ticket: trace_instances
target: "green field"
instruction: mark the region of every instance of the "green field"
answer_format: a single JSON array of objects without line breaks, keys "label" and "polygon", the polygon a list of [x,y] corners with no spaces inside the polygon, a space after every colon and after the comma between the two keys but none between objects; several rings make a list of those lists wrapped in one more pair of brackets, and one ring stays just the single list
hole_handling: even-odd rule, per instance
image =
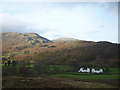
[{"label": "green field", "polygon": [[[58,73],[60,72],[56,73],[54,72],[52,73],[47,73],[47,75],[58,77],[68,77],[73,78],[88,79],[120,79],[119,75],[118,74],[118,68],[109,68],[109,71],[107,75],[101,74],[95,75],[97,74],[89,73],[80,73],[76,71],[77,72],[62,72]],[[51,65],[50,64],[49,69],[51,72],[55,70],[55,68],[58,68],[58,70],[62,70],[67,71],[68,70],[72,70],[73,68],[69,66],[57,65]],[[34,67],[34,65],[32,64],[30,65],[28,66],[30,67]]]},{"label": "green field", "polygon": [[[77,72],[70,72],[56,73],[52,74],[54,73],[50,73],[49,75],[59,77],[69,77],[83,79],[120,79],[119,74],[118,76],[119,72],[118,74],[119,69],[117,68],[109,68],[109,72],[106,74],[98,74],[98,75],[91,73],[80,73],[76,71]],[[61,66],[60,66],[60,67],[64,68]]]},{"label": "green field", "polygon": [[[77,72],[78,70],[75,71],[75,69],[69,66],[65,65],[49,65],[45,67],[47,68],[45,69],[48,69],[46,73],[45,71],[45,74],[53,77],[53,76],[56,77],[68,77],[72,78],[87,79],[120,79],[120,77],[118,75],[118,70],[119,72],[118,68],[109,68],[109,72],[106,74],[100,74],[96,75],[98,74],[88,73],[81,73]],[[33,67],[34,69],[35,64],[32,63],[28,65],[24,65],[26,66],[24,67],[31,68],[31,71]],[[21,65],[19,64],[15,66],[17,66],[18,69]],[[4,67],[4,64],[1,65]]]},{"label": "green field", "polygon": [[34,64],[29,64],[31,65],[26,65],[25,67],[33,68],[34,66]]},{"label": "green field", "polygon": [[119,75],[92,75],[89,74],[87,75],[88,74],[84,75],[80,74],[82,75],[69,74],[54,74],[50,76],[63,77],[69,77],[73,78],[86,79],[120,79],[118,76]]}]

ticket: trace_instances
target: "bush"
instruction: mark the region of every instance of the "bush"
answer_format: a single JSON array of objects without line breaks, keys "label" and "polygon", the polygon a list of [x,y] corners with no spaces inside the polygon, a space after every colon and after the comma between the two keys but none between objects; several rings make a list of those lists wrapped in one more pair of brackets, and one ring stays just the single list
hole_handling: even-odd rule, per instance
[{"label": "bush", "polygon": [[25,67],[24,66],[20,66],[18,70],[18,74],[22,75],[23,76],[29,76],[33,74],[33,70],[32,72],[31,68]]},{"label": "bush", "polygon": [[6,66],[2,67],[2,75],[5,76],[13,75],[17,74],[17,70],[16,66]]}]

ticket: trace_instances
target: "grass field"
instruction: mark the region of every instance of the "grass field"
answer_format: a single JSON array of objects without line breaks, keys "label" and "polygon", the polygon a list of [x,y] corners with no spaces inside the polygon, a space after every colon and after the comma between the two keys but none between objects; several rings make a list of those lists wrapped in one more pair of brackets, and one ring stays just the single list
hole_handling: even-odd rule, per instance
[{"label": "grass field", "polygon": [[[109,72],[106,74],[98,74],[98,75],[91,73],[81,73],[77,72],[77,69],[74,73],[73,70],[75,70],[71,67],[66,65],[50,65],[46,67],[49,67],[49,72],[48,73],[44,73],[47,75],[57,77],[68,77],[72,78],[87,79],[120,79],[119,75],[118,74],[118,70],[119,72],[118,68],[109,68]],[[30,68],[34,68],[34,64],[32,63],[32,64],[26,65],[24,66]],[[21,66],[18,64],[17,67],[18,68]],[[57,72],[54,72],[55,69]],[[1,65],[4,66],[4,64]]]},{"label": "grass field", "polygon": [[[53,73],[55,74],[52,73],[48,75],[59,77],[69,77],[83,79],[120,79],[118,71],[120,70],[117,68],[109,68],[109,72],[106,74],[98,74],[98,75],[91,73],[80,73],[76,71],[77,72],[68,72],[58,73]],[[61,67],[61,66],[60,65],[60,67]]]},{"label": "grass field", "polygon": [[83,79],[120,79],[120,77],[117,76],[119,75],[93,75],[87,74],[89,75],[85,74],[87,75],[82,75],[68,74],[54,74],[50,76],[63,77],[69,77]]},{"label": "grass field", "polygon": [[[56,72],[51,73],[47,73],[47,75],[58,77],[70,77],[74,78],[87,79],[120,79],[119,75],[118,74],[118,68],[109,68],[109,71],[107,75],[101,74],[97,75],[92,73],[80,73],[76,71],[77,72],[66,72],[54,73]],[[54,65],[50,65],[49,68],[50,71],[54,71],[54,70],[56,67],[60,69],[58,70],[64,70],[64,71],[68,70],[72,70],[72,67],[69,66],[57,65],[52,66]],[[26,66],[28,67],[34,67],[34,65],[32,64],[30,65]]]}]

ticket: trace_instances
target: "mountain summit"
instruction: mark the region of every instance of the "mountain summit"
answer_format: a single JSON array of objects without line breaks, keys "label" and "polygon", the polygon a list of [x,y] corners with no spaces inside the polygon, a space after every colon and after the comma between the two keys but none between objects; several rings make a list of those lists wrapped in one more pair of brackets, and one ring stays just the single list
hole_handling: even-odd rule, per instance
[{"label": "mountain summit", "polygon": [[70,38],[59,38],[51,41],[56,42],[67,42],[76,41],[80,41],[78,39]]},{"label": "mountain summit", "polygon": [[5,43],[9,43],[11,45],[23,44],[26,45],[37,45],[38,43],[38,45],[42,43],[51,43],[53,42],[41,36],[36,33],[23,33],[13,32],[9,32],[7,33],[2,33],[2,35],[3,45]]}]

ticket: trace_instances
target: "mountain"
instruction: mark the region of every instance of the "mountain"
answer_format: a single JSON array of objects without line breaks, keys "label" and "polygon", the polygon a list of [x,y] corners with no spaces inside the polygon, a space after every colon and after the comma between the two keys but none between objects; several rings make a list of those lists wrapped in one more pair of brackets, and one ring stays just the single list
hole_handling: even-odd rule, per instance
[{"label": "mountain", "polygon": [[51,43],[53,42],[41,36],[36,33],[21,33],[13,32],[10,32],[6,33],[2,33],[2,39],[4,44],[4,40],[6,42],[8,42],[13,45],[20,44],[30,45],[34,45],[44,43]]},{"label": "mountain", "polygon": [[4,53],[4,51],[12,50],[13,48],[17,49],[21,49],[20,50],[26,47],[31,46],[29,47],[33,46],[31,47],[38,45],[49,43],[51,43],[53,42],[41,36],[36,33],[23,33],[13,32],[9,32],[7,33],[2,33],[2,44],[3,48],[2,48]]},{"label": "mountain", "polygon": [[[80,41],[63,42],[57,43],[59,42],[55,43],[51,43],[50,45],[55,47],[48,48],[49,46],[44,49],[47,49],[43,52],[39,51],[40,52],[34,55],[34,56],[29,58],[28,60],[31,60],[29,59],[33,58],[33,60],[40,61],[45,61],[49,64],[50,63],[51,65],[51,63],[55,65],[73,65],[78,67],[83,66],[90,67],[94,66],[95,67],[118,67],[118,44],[105,41],[96,42],[90,41],[86,41],[78,40]],[[43,51],[43,48],[42,49]]]},{"label": "mountain", "polygon": [[26,61],[32,60],[37,62],[40,61],[45,61],[49,63],[58,64],[68,65],[69,64],[75,63],[75,65],[79,64],[84,66],[85,65],[95,65],[102,66],[100,65],[111,66],[117,66],[118,60],[118,44],[105,41],[101,41],[97,42],[91,41],[79,40],[71,38],[61,38],[51,41],[35,33],[2,33],[2,55],[5,56],[9,56],[9,55],[16,60],[22,60]]},{"label": "mountain", "polygon": [[78,39],[70,38],[59,38],[51,41],[56,42],[69,42],[74,41],[78,41]]}]

